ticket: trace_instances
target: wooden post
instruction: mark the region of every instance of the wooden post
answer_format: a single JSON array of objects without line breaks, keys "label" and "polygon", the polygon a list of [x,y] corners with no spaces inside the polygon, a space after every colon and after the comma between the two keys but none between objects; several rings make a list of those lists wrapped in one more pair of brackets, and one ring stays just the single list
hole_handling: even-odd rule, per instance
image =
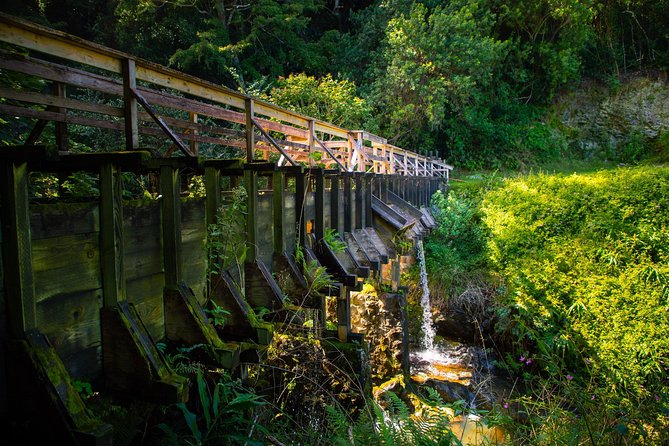
[{"label": "wooden post", "polygon": [[275,254],[283,255],[286,249],[284,233],[285,219],[284,221],[285,207],[285,199],[284,195],[285,189],[285,173],[282,171],[275,171],[272,178],[273,194],[273,244]]},{"label": "wooden post", "polygon": [[363,203],[364,197],[363,193],[364,191],[363,187],[364,181],[364,173],[356,173],[354,178],[355,182],[355,229],[362,229],[364,226],[364,212]]},{"label": "wooden post", "polygon": [[340,230],[340,221],[339,217],[340,205],[340,200],[339,173],[331,176],[330,203],[330,227],[339,232]]},{"label": "wooden post", "polygon": [[122,198],[122,179],[120,169],[109,163],[101,165],[100,176],[100,258],[102,274],[103,296],[104,307],[110,309],[115,308],[117,303],[126,299],[125,292],[125,275],[123,249],[123,221]]},{"label": "wooden post", "polygon": [[178,284],[182,278],[181,220],[180,209],[180,179],[179,170],[169,166],[161,166],[160,180],[162,200],[161,205],[164,267],[165,273],[165,289],[176,290]]},{"label": "wooden post", "polygon": [[364,193],[365,197],[364,202],[364,212],[365,216],[364,220],[364,227],[372,227],[372,184],[373,178],[376,174],[365,174],[365,189]]},{"label": "wooden post", "polygon": [[4,275],[9,336],[13,339],[23,339],[26,331],[36,327],[35,293],[33,277],[28,186],[29,173],[26,162],[7,162],[2,164],[1,188],[0,193],[2,205],[0,209],[2,221],[2,258],[4,269]]},{"label": "wooden post", "polygon": [[244,171],[244,179],[247,193],[246,234],[246,245],[247,249],[246,256],[246,263],[255,263],[257,256],[257,215],[258,193],[258,173],[247,165]]},{"label": "wooden post", "polygon": [[347,342],[350,331],[350,292],[347,287],[341,286],[339,289],[339,295],[337,298],[337,311],[338,337],[340,342]]},{"label": "wooden post", "polygon": [[315,207],[314,230],[316,241],[320,240],[324,238],[325,226],[325,208],[324,203],[325,199],[324,176],[322,169],[313,169],[317,171],[314,173],[315,177]]},{"label": "wooden post", "polygon": [[307,141],[308,149],[309,167],[313,167],[315,164],[313,157],[315,150],[315,122],[312,118],[308,122],[308,134]]},{"label": "wooden post", "polygon": [[296,225],[297,235],[296,240],[299,246],[303,247],[306,246],[306,221],[305,210],[304,208],[306,204],[306,179],[304,173],[295,173],[295,205]]},{"label": "wooden post", "polygon": [[125,135],[127,150],[133,150],[139,148],[139,139],[138,110],[137,101],[132,91],[137,88],[136,81],[135,61],[131,59],[123,59],[122,64],[124,103]]},{"label": "wooden post", "polygon": [[254,127],[253,123],[254,111],[254,103],[253,99],[247,98],[245,101],[246,130],[246,141],[247,163],[252,163],[254,158],[255,140]]},{"label": "wooden post", "polygon": [[352,174],[346,172],[344,175],[344,232],[351,232],[353,225],[353,208],[354,204],[353,199],[353,193],[351,185]]}]

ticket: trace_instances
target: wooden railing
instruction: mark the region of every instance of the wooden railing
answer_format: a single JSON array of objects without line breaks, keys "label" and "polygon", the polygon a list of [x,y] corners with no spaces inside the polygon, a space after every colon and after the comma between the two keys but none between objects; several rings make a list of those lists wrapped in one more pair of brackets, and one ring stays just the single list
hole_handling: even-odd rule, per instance
[{"label": "wooden railing", "polygon": [[[38,119],[26,141],[26,145],[35,144],[48,122],[54,122],[56,143],[61,151],[68,151],[67,125],[79,125],[125,133],[125,149],[132,150],[142,147],[142,134],[166,146],[161,150],[151,147],[156,156],[170,156],[178,150],[185,156],[193,156],[225,146],[239,148],[249,161],[278,157],[278,164],[323,164],[327,167],[349,171],[416,176],[435,176],[448,178],[451,167],[440,159],[425,156],[388,144],[387,140],[362,130],[349,130],[299,114],[203,80],[55,30],[41,26],[0,13],[0,41],[19,47],[18,51],[0,50],[0,69],[25,74],[50,83],[50,92],[6,87],[0,87],[0,96],[6,100],[0,104],[0,116]],[[20,48],[31,50],[30,55]]]}]

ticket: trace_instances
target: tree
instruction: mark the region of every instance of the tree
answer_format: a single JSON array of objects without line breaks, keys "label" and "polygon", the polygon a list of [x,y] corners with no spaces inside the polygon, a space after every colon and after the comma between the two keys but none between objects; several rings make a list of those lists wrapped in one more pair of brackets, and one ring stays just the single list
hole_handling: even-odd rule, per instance
[{"label": "tree", "polygon": [[455,0],[443,6],[437,6],[431,12],[424,4],[416,3],[407,15],[403,14],[389,21],[386,33],[386,46],[385,51],[386,67],[375,83],[373,94],[377,108],[386,111],[386,119],[382,126],[391,141],[415,147],[425,134],[443,127],[448,116],[460,113],[482,101],[482,97],[493,77],[494,71],[505,55],[505,44],[491,35],[494,18],[488,10],[480,7],[478,2]]},{"label": "tree", "polygon": [[329,74],[319,79],[302,73],[279,79],[277,86],[272,89],[267,98],[271,102],[312,117],[349,129],[370,129],[366,124],[371,120],[371,108],[364,99],[357,97],[355,84],[347,80],[336,80]]}]

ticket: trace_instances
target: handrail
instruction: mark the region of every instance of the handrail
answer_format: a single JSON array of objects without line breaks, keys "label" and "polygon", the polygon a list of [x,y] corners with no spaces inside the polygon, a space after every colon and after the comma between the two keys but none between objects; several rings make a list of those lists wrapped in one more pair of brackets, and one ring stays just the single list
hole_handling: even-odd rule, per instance
[{"label": "handrail", "polygon": [[[53,121],[62,126],[72,123],[114,130],[125,130],[127,149],[138,149],[140,134],[166,136],[186,156],[197,155],[197,146],[201,143],[225,145],[262,151],[267,158],[270,150],[286,146],[280,152],[291,160],[302,161],[307,160],[312,143],[317,141],[330,156],[329,164],[352,170],[389,174],[447,177],[453,167],[438,159],[428,157],[388,144],[386,139],[362,130],[353,131],[303,115],[198,78],[86,40],[0,12],[0,41],[25,48],[70,62],[109,72],[111,76],[28,57],[0,54],[0,68],[32,74],[59,84],[91,89],[124,97],[124,108],[120,109],[104,104],[93,104],[66,97],[64,91],[57,97],[34,92],[15,91],[8,99],[47,106],[46,111],[0,103],[0,114],[37,118],[42,122]],[[245,124],[253,121],[265,138],[257,141],[247,132],[248,141],[234,139],[235,132],[229,129],[229,124]],[[152,104],[189,112],[189,120],[157,115]],[[227,123],[222,126],[202,125],[197,116],[204,116]],[[148,87],[144,84],[170,89],[181,93],[176,95]],[[89,117],[91,112],[108,116],[106,120]],[[137,105],[141,105],[148,113],[139,113]],[[283,139],[273,136],[269,132],[285,135]],[[87,116],[77,115],[76,111],[89,112]],[[326,137],[316,139],[316,132]],[[181,141],[190,141],[190,148]]]}]

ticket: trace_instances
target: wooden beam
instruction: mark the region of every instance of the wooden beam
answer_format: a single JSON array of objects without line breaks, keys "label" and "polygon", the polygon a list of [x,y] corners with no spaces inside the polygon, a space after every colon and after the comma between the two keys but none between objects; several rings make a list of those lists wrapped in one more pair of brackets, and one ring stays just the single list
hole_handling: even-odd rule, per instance
[{"label": "wooden beam", "polygon": [[170,129],[160,116],[157,115],[148,102],[135,88],[131,88],[131,93],[136,100],[147,112],[150,116],[158,125],[162,130],[173,142],[181,152],[188,156],[194,156],[175,133]]},{"label": "wooden beam", "polygon": [[322,171],[313,172],[315,179],[315,208],[314,231],[315,237],[317,241],[324,238],[325,226],[325,208],[324,203],[325,199],[324,176]]},{"label": "wooden beam", "polygon": [[330,176],[331,183],[330,196],[330,227],[340,233],[340,222],[339,215],[341,203],[340,202],[340,178],[339,174]]},{"label": "wooden beam", "polygon": [[171,290],[177,290],[179,282],[182,280],[182,270],[183,266],[182,259],[181,213],[180,192],[180,177],[179,170],[169,165],[161,166],[160,175],[160,189],[162,197],[161,202],[163,260],[165,275],[165,288]]},{"label": "wooden beam", "polygon": [[247,250],[245,263],[254,263],[257,258],[257,244],[258,238],[257,233],[258,221],[257,223],[258,200],[258,174],[247,165],[244,171],[244,181],[247,193],[246,228],[246,244]]},{"label": "wooden beam", "polygon": [[2,173],[0,181],[2,185],[0,192],[1,201],[0,214],[2,221],[2,257],[4,272],[7,314],[9,333],[12,339],[23,339],[27,331],[36,327],[35,293],[33,275],[28,186],[29,180],[29,173],[26,162],[8,162],[0,162]]},{"label": "wooden beam", "polygon": [[137,88],[136,79],[135,61],[131,59],[122,59],[123,88],[124,108],[126,150],[136,150],[139,146],[138,110],[136,97],[133,91]]},{"label": "wooden beam", "polygon": [[285,227],[285,221],[284,217],[285,213],[285,173],[282,171],[275,171],[272,178],[273,198],[273,239],[274,253],[278,255],[283,255],[286,250],[286,244],[284,235]]},{"label": "wooden beam", "polygon": [[295,201],[295,210],[297,234],[296,240],[298,245],[301,247],[306,247],[306,219],[305,214],[306,196],[307,188],[305,174],[303,173],[295,173],[295,186],[296,190]]},{"label": "wooden beam", "polygon": [[124,262],[123,231],[122,186],[121,170],[110,163],[105,163],[100,170],[100,252],[103,292],[103,307],[109,309],[115,308],[117,303],[126,300],[126,284]]},{"label": "wooden beam", "polygon": [[353,210],[354,204],[352,187],[351,183],[352,175],[351,173],[347,173],[343,175],[344,201],[344,232],[351,232],[353,228]]}]

